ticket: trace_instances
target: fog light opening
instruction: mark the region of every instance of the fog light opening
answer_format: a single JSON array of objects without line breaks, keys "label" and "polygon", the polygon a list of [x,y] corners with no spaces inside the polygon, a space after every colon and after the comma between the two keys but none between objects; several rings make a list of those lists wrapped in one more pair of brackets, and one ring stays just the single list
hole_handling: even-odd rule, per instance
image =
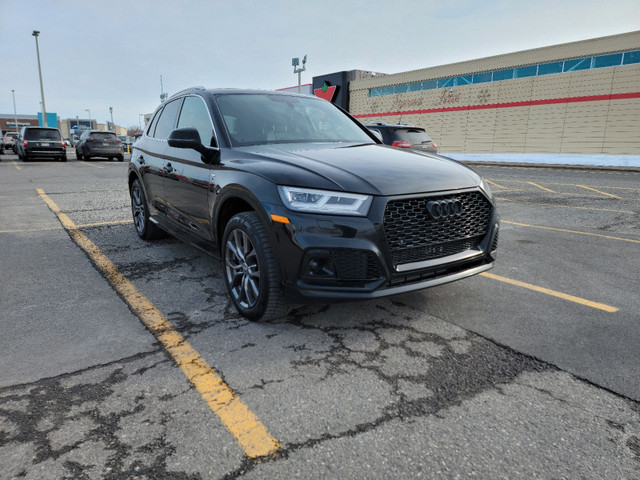
[{"label": "fog light opening", "polygon": [[320,279],[325,279],[336,278],[336,268],[333,260],[330,251],[326,250],[315,250],[307,253],[305,256],[303,261],[302,276],[307,278]]}]

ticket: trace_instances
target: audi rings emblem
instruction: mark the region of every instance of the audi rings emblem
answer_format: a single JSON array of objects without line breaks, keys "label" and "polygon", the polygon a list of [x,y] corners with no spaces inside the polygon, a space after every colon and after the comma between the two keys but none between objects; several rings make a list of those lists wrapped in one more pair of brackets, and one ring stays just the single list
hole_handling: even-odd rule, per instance
[{"label": "audi rings emblem", "polygon": [[428,201],[426,205],[427,210],[432,219],[437,220],[441,220],[455,217],[461,215],[463,209],[462,202],[458,199],[446,199],[448,200]]}]

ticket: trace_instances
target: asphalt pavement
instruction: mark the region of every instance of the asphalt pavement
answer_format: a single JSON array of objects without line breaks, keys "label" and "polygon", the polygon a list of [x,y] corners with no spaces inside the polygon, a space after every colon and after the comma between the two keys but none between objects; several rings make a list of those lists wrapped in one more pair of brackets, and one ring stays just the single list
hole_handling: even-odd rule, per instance
[{"label": "asphalt pavement", "polygon": [[[228,478],[594,478],[640,478],[639,305],[640,184],[638,173],[503,167],[476,167],[491,182],[502,217],[499,261],[489,276],[480,276],[428,290],[369,302],[297,307],[290,315],[272,323],[252,323],[236,315],[225,292],[220,262],[172,238],[145,243],[134,233],[126,184],[126,162],[77,162],[71,154],[68,162],[22,162],[6,154],[0,163],[0,293],[3,314],[0,320],[0,478]],[[269,454],[252,456],[235,427],[248,421],[265,429],[276,444]],[[216,377],[215,390],[229,392],[227,401],[205,393],[188,370],[196,364]],[[229,424],[223,410],[240,402],[246,409]],[[184,363],[175,350],[188,347],[198,358]],[[144,322],[151,311],[165,322],[160,330]],[[111,265],[123,278],[105,274],[105,265]],[[136,302],[129,297],[122,284],[135,288]]]}]

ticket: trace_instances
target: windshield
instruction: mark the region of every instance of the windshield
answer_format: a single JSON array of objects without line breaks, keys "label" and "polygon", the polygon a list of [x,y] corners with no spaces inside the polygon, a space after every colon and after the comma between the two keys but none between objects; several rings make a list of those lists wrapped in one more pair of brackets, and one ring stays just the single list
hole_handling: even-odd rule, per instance
[{"label": "windshield", "polygon": [[337,142],[360,143],[375,143],[358,125],[336,107],[325,100],[276,94],[225,94],[217,97],[217,102],[234,147],[282,143]]}]

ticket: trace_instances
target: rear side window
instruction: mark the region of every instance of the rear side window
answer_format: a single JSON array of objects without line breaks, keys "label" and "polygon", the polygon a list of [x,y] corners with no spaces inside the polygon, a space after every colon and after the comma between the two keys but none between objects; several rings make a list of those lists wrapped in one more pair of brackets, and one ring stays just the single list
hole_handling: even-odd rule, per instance
[{"label": "rear side window", "polygon": [[171,131],[174,130],[181,102],[181,98],[166,104],[158,120],[153,137],[160,139],[167,139]]},{"label": "rear side window", "polygon": [[40,129],[28,129],[25,133],[25,139],[30,140],[60,140],[61,138],[60,132],[56,130]]}]

